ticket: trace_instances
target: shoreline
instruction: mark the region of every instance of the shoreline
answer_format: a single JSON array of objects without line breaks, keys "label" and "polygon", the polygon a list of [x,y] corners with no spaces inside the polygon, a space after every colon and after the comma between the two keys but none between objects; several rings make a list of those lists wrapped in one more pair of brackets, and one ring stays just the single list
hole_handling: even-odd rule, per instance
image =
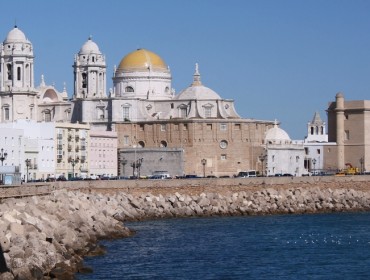
[{"label": "shoreline", "polygon": [[251,215],[296,214],[338,212],[362,212],[370,210],[370,182],[335,182],[320,184],[294,184],[246,186],[234,185],[229,187],[208,185],[175,187],[171,188],[167,186],[109,188],[109,183],[103,187],[73,188],[57,188],[48,195],[1,199],[0,208],[0,240],[4,259],[9,271],[0,274],[0,279],[51,279],[55,278],[72,279],[76,273],[90,272],[89,268],[83,267],[83,258],[89,254],[97,254],[104,253],[98,244],[101,239],[122,238],[130,236],[134,233],[125,226],[123,222],[180,217],[234,216]]}]

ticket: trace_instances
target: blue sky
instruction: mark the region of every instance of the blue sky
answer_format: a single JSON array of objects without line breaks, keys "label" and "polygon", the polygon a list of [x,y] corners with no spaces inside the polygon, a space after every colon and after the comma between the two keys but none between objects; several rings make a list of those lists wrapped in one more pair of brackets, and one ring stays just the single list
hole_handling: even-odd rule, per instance
[{"label": "blue sky", "polygon": [[337,92],[342,91],[347,100],[370,99],[370,1],[364,0],[257,0],[253,1],[243,0],[204,0],[200,1],[160,0],[123,1],[71,0],[36,1],[22,0],[0,2],[2,13],[0,20],[0,40],[4,40],[15,22],[33,44],[35,56],[35,82],[39,85],[41,73],[45,75],[46,84],[54,84],[61,91],[65,81],[69,95],[73,94],[73,58],[90,35],[106,56],[108,66],[107,75],[108,90],[112,85],[113,68],[128,53],[138,48],[146,48],[160,55],[171,68],[174,89],[179,92],[191,83],[195,63],[198,62],[203,84],[217,92],[221,97],[235,100],[236,109],[242,117],[269,120],[277,119],[293,139],[303,139],[306,134],[307,122],[311,120],[315,111],[319,111],[325,121],[328,102],[333,101]]}]

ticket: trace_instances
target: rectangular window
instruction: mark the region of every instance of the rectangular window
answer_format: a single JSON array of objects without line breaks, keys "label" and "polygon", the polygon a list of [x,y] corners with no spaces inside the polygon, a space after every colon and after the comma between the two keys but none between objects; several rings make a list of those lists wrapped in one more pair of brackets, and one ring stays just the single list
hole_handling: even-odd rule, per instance
[{"label": "rectangular window", "polygon": [[160,127],[161,131],[166,131],[166,124],[161,124]]},{"label": "rectangular window", "polygon": [[317,154],[320,154],[321,152],[321,150],[319,149],[317,149]]},{"label": "rectangular window", "polygon": [[227,159],[227,155],[226,154],[222,154],[221,156],[221,160],[226,160]]},{"label": "rectangular window", "polygon": [[205,112],[204,110],[205,114],[206,119],[207,118],[210,118],[212,115],[212,108],[210,107],[206,107],[204,108]]},{"label": "rectangular window", "polygon": [[142,131],[144,131],[144,124],[140,124],[139,126],[139,130]]},{"label": "rectangular window", "polygon": [[207,124],[206,127],[207,130],[212,130],[212,124]]},{"label": "rectangular window", "polygon": [[349,140],[350,139],[350,135],[349,130],[345,130],[344,140]]},{"label": "rectangular window", "polygon": [[21,67],[17,67],[17,80],[20,81],[21,79]]},{"label": "rectangular window", "polygon": [[241,128],[241,124],[235,124],[235,130],[240,130]]},{"label": "rectangular window", "polygon": [[184,131],[188,130],[188,124],[184,124],[183,126],[183,130],[186,130]]},{"label": "rectangular window", "polygon": [[182,118],[186,118],[187,116],[187,108],[181,108],[180,111],[180,117]]},{"label": "rectangular window", "polygon": [[226,131],[227,129],[227,124],[223,123],[221,123],[220,126],[220,130],[222,131]]},{"label": "rectangular window", "polygon": [[309,150],[306,146],[304,149],[305,149],[305,154],[308,155],[309,155]]},{"label": "rectangular window", "polygon": [[123,107],[123,119],[125,120],[129,120],[130,118],[130,108],[128,107]]}]

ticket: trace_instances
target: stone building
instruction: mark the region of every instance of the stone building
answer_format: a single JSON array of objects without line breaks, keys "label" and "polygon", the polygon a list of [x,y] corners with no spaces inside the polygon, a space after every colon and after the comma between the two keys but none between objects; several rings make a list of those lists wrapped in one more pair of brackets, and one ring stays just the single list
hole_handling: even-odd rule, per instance
[{"label": "stone building", "polygon": [[350,164],[354,167],[358,167],[362,171],[366,171],[370,170],[370,130],[368,129],[370,126],[370,100],[365,100],[345,101],[343,93],[337,93],[335,102],[330,102],[327,110],[328,116],[328,141],[333,143],[324,149],[325,164],[325,168],[335,168],[341,170],[345,168]]}]

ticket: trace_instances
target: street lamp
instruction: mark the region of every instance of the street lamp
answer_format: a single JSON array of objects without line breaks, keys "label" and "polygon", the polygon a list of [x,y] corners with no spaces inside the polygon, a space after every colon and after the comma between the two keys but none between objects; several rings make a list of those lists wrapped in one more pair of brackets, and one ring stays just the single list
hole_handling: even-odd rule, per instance
[{"label": "street lamp", "polygon": [[138,174],[138,178],[140,178],[140,172],[143,160],[143,158],[141,158],[137,160],[137,166]]},{"label": "street lamp", "polygon": [[70,162],[71,162],[72,168],[72,178],[76,177],[75,176],[75,169],[76,161],[73,157]]},{"label": "street lamp", "polygon": [[203,178],[205,178],[205,166],[207,162],[207,160],[206,159],[202,159],[201,162],[201,163],[203,166]]},{"label": "street lamp", "polygon": [[27,170],[26,177],[26,182],[30,181],[29,180],[29,172],[28,171],[30,166],[31,160],[32,159],[27,159],[25,160],[26,168],[26,172]]},{"label": "street lamp", "polygon": [[267,157],[266,153],[265,155],[260,155],[260,157],[259,157],[262,164],[262,178],[264,175],[264,171],[265,169],[264,162],[267,158]]},{"label": "street lamp", "polygon": [[[6,159],[8,154],[7,153],[6,151],[5,153],[3,148],[1,148],[0,159],[0,160],[2,164],[3,167],[3,161]],[[4,183],[3,182],[3,175],[1,175],[1,179],[0,184]]]},{"label": "street lamp", "polygon": [[128,161],[125,159],[123,159],[122,162],[122,167],[123,165],[122,172],[123,177],[125,174],[125,165],[126,165]]},{"label": "street lamp", "polygon": [[315,170],[317,169],[315,167],[316,163],[316,159],[312,159],[312,161],[314,168],[314,175],[316,175],[315,172],[316,174]]},{"label": "street lamp", "polygon": [[3,167],[3,164],[4,160],[8,157],[6,156],[8,155],[6,151],[4,153],[4,149],[2,148],[1,147],[0,160],[2,164]]},{"label": "street lamp", "polygon": [[364,165],[364,157],[361,157],[359,161],[361,166],[361,173],[365,172],[364,171],[364,167],[363,169]]}]

